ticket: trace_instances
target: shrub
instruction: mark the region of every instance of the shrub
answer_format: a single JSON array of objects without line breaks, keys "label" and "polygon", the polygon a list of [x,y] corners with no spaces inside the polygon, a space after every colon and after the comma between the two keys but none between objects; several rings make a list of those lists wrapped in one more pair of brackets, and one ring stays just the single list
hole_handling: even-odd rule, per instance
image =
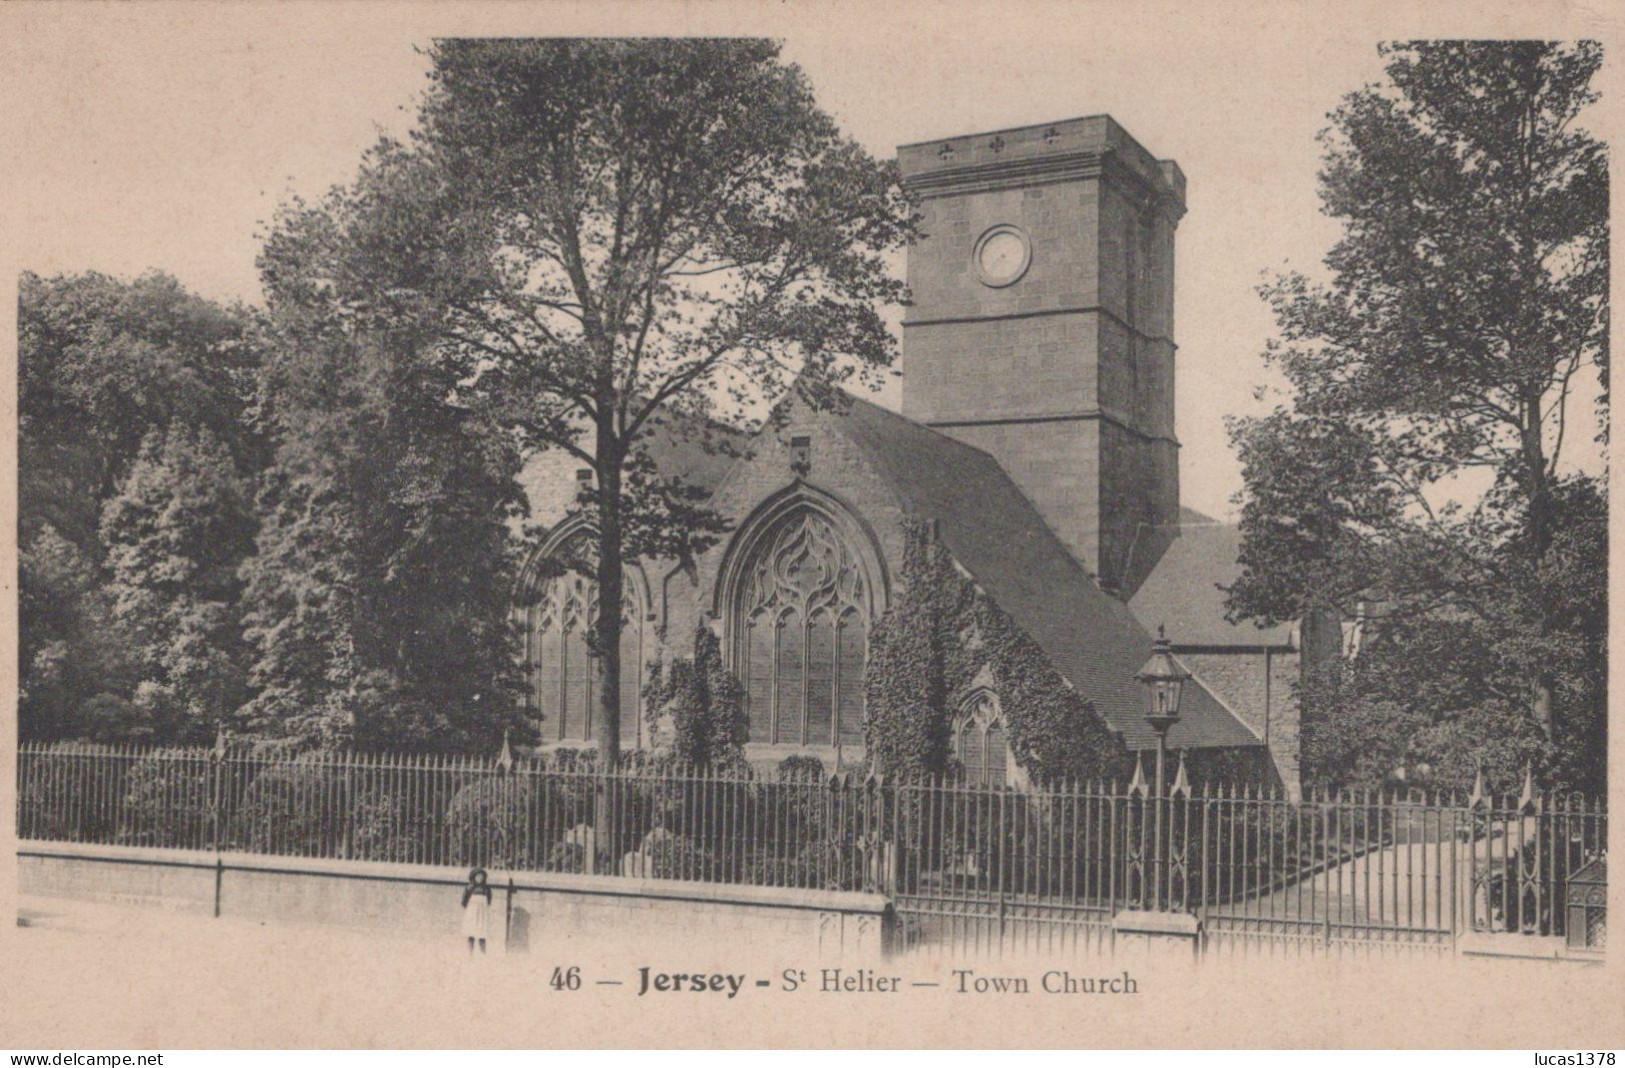
[{"label": "shrub", "polygon": [[781,760],[776,769],[778,780],[782,782],[792,782],[823,783],[825,779],[825,771],[823,763],[819,758],[806,755],[791,755]]},{"label": "shrub", "polygon": [[853,846],[839,846],[829,841],[812,845],[787,857],[757,856],[749,867],[749,882],[760,885],[806,889],[855,890],[865,889],[868,882],[864,865],[864,857]]},{"label": "shrub", "polygon": [[[19,769],[18,834],[24,838],[93,842],[111,841],[115,832],[112,814],[107,807],[90,803],[88,796],[93,783],[119,791],[117,780],[124,762],[106,760],[107,747],[73,743],[63,743],[23,758]],[[102,776],[114,775],[114,781],[110,783]]]},{"label": "shrub", "polygon": [[211,796],[211,772],[208,758],[200,755],[188,757],[178,753],[148,756],[136,762],[126,775],[117,840],[124,844],[162,847],[207,848],[213,845],[214,830],[210,814]]},{"label": "shrub", "polygon": [[318,751],[299,755],[290,762],[269,764],[252,780],[231,817],[228,836],[231,847],[251,852],[308,856],[338,856],[346,851],[345,833],[350,801],[349,784],[330,754]]},{"label": "shrub", "polygon": [[361,793],[355,800],[351,844],[351,852],[356,859],[393,862],[414,862],[424,860],[426,851],[412,827],[404,798],[394,793],[373,789]]},{"label": "shrub", "polygon": [[581,874],[585,872],[586,851],[579,842],[561,841],[554,844],[548,853],[544,867],[545,871],[573,874]]},{"label": "shrub", "polygon": [[452,862],[464,866],[481,866],[505,869],[533,869],[539,859],[537,838],[530,816],[536,808],[536,795],[529,779],[516,776],[483,776],[468,784],[453,797],[446,816]]},{"label": "shrub", "polygon": [[712,856],[687,838],[663,829],[656,829],[645,836],[639,850],[651,866],[653,877],[661,879],[688,880],[702,879],[714,871],[714,861]]},{"label": "shrub", "polygon": [[547,799],[550,812],[556,814],[555,821],[561,821],[567,826],[591,821],[597,792],[599,757],[597,749],[561,748],[548,755],[546,765],[549,771],[561,774],[547,776],[549,795]]}]

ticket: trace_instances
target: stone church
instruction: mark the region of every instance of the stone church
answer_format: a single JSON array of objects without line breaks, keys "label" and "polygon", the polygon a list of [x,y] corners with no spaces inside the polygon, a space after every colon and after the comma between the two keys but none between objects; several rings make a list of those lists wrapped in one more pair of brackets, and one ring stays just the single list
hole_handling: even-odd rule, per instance
[{"label": "stone church", "polygon": [[[1297,785],[1296,724],[1289,685],[1299,663],[1297,629],[1226,622],[1221,588],[1237,576],[1238,530],[1181,507],[1175,413],[1174,236],[1185,207],[1185,180],[1176,162],[1156,159],[1109,117],[1099,116],[902,146],[897,154],[906,183],[921,199],[925,237],[909,250],[907,276],[913,301],[904,321],[902,413],[856,398],[832,412],[794,403],[783,426],[761,431],[736,461],[671,436],[651,447],[660,470],[705,488],[731,529],[714,548],[687,566],[646,559],[628,567],[622,691],[623,745],[647,746],[653,727],[639,697],[648,663],[663,651],[685,656],[702,620],[719,634],[724,656],[746,690],[752,761],[805,753],[833,768],[861,764],[864,747],[864,675],[869,631],[897,591],[907,519],[930,521],[957,566],[1031,638],[1131,753],[1155,748],[1137,673],[1160,625],[1192,674],[1169,747],[1262,756],[1289,790]],[[591,534],[568,514],[578,486],[574,460],[548,453],[532,460],[523,475],[535,519],[552,527],[520,586],[530,701],[548,744],[588,744],[597,692],[584,635],[594,598],[590,582],[534,565]],[[973,778],[1002,783],[1017,776],[998,694],[984,688],[951,696],[954,751]]]}]

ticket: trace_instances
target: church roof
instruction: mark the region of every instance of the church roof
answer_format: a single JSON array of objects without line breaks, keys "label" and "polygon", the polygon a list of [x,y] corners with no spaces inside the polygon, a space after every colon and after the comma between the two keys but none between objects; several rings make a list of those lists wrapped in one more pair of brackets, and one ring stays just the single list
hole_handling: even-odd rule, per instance
[{"label": "church roof", "polygon": [[[1105,593],[1059,539],[991,455],[871,403],[855,397],[848,411],[832,419],[867,457],[905,509],[916,518],[934,519],[950,552],[992,598],[1044,649],[1053,664],[1098,710],[1131,749],[1153,748],[1156,738],[1145,721],[1145,692],[1134,676],[1152,652],[1152,638],[1125,604]],[[1181,721],[1169,732],[1170,747],[1258,746],[1259,738],[1197,681],[1187,687]]]},{"label": "church roof", "polygon": [[1225,588],[1236,582],[1241,573],[1239,558],[1241,537],[1238,525],[1221,522],[1189,509],[1182,509],[1180,523],[1143,531],[1137,541],[1152,544],[1164,541],[1168,546],[1149,575],[1131,597],[1129,607],[1147,629],[1163,624],[1175,647],[1246,648],[1294,646],[1292,626],[1261,627],[1248,620],[1233,624],[1225,619]]}]

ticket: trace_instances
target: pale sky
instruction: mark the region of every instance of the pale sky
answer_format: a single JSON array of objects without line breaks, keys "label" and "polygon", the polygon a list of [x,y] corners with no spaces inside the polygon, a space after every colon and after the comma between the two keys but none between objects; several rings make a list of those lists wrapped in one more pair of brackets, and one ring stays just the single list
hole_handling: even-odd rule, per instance
[{"label": "pale sky", "polygon": [[[5,285],[20,267],[46,273],[98,270],[126,277],[159,268],[206,297],[258,302],[257,231],[291,193],[313,197],[352,176],[362,151],[380,132],[406,131],[427,64],[416,50],[438,34],[762,34],[785,39],[785,57],[806,69],[822,105],[875,154],[890,156],[897,144],[1099,113],[1111,114],[1154,155],[1177,160],[1189,180],[1188,212],[1177,233],[1178,426],[1184,504],[1226,516],[1241,479],[1222,426],[1223,415],[1260,411],[1252,391],[1270,381],[1259,356],[1273,323],[1254,290],[1266,270],[1315,266],[1339,231],[1318,213],[1316,135],[1342,94],[1380,76],[1376,41],[1399,36],[1485,35],[1608,36],[1612,26],[1570,5],[1436,5],[1421,13],[1399,5],[910,3],[859,4],[427,5],[7,5],[0,10],[1,172],[6,178]],[[879,399],[895,406],[895,387]]]}]

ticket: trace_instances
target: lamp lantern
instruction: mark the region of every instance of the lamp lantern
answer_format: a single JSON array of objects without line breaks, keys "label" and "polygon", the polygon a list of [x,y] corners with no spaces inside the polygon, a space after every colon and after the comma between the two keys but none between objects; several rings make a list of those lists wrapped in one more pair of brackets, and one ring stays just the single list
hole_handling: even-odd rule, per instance
[{"label": "lamp lantern", "polygon": [[1161,739],[1179,719],[1181,703],[1185,684],[1192,676],[1173,654],[1163,626],[1159,625],[1157,638],[1150,658],[1136,675],[1136,679],[1147,688],[1148,698],[1147,721]]}]

